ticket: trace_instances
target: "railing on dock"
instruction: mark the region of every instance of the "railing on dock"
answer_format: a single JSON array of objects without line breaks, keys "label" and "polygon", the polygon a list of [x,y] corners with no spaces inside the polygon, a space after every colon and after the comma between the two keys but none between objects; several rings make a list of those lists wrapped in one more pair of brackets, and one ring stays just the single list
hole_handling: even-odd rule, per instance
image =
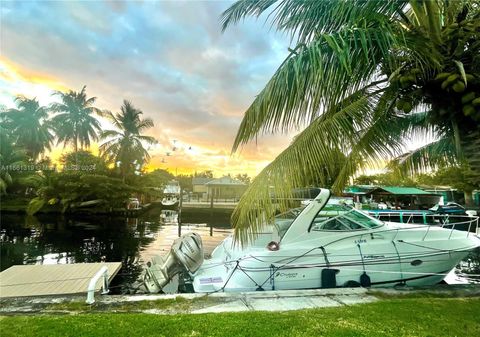
[{"label": "railing on dock", "polygon": [[93,304],[95,301],[94,297],[96,284],[103,275],[102,295],[107,294],[108,294],[109,290],[108,288],[109,284],[108,281],[109,277],[108,276],[108,268],[104,265],[93,277],[90,281],[87,291],[87,298],[86,303],[89,304]]}]

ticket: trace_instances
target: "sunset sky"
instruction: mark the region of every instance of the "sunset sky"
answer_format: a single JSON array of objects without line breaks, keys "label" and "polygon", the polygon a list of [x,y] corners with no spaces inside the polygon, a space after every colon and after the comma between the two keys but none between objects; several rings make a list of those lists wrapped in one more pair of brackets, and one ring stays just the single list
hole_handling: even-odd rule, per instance
[{"label": "sunset sky", "polygon": [[[243,148],[239,154],[230,155],[232,143],[244,112],[286,56],[290,40],[263,23],[265,18],[248,20],[221,33],[219,16],[233,1],[137,1],[133,2],[65,1],[46,2],[18,1],[12,2],[1,0],[0,5],[0,103],[8,107],[14,107],[13,98],[19,94],[36,98],[46,106],[57,99],[51,95],[56,90],[69,90],[80,91],[83,85],[87,85],[87,96],[97,96],[97,107],[117,112],[125,98],[155,121],[155,128],[148,133],[159,141],[159,145],[149,148],[152,159],[149,167],[169,169],[172,173],[191,173],[209,169],[214,171],[215,175],[245,173],[254,176],[290,142],[292,135],[265,136]],[[62,150],[61,146],[53,151],[52,157],[58,157]]]}]

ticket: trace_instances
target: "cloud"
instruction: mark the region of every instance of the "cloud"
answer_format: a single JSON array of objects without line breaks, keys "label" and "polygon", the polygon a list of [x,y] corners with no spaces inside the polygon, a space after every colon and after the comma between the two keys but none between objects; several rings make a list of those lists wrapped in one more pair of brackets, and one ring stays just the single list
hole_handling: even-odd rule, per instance
[{"label": "cloud", "polygon": [[[148,132],[160,140],[164,147],[175,138],[202,150],[192,161],[203,166],[208,165],[209,151],[216,150],[226,154],[209,163],[223,172],[230,169],[227,165],[238,165],[252,169],[260,162],[271,160],[287,142],[266,140],[256,151],[249,147],[242,152],[243,159],[228,159],[232,143],[243,114],[286,55],[287,39],[268,30],[261,21],[248,20],[222,33],[219,21],[220,14],[233,2],[213,1],[78,2],[2,2],[1,21],[2,54],[7,63],[14,59],[18,69],[43,74],[45,88],[58,89],[58,85],[76,90],[87,84],[87,95],[98,97],[97,106],[118,112],[124,98],[129,100],[155,122],[155,128]],[[0,79],[3,87],[8,87],[0,95],[5,96],[24,87],[2,73]],[[32,79],[21,75],[20,83],[31,83]],[[47,78],[55,79],[48,83]],[[178,164],[187,165],[186,161]]]}]

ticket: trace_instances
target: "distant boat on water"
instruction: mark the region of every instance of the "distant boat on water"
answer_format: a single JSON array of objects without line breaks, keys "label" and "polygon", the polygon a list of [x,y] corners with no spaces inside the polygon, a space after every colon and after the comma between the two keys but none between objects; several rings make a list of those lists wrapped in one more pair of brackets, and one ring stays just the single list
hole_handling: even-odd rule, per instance
[{"label": "distant boat on water", "polygon": [[180,186],[178,182],[178,181],[173,180],[169,182],[168,182],[164,189],[163,194],[164,192],[164,196],[161,202],[163,206],[171,207],[175,207],[178,206],[180,198]]}]

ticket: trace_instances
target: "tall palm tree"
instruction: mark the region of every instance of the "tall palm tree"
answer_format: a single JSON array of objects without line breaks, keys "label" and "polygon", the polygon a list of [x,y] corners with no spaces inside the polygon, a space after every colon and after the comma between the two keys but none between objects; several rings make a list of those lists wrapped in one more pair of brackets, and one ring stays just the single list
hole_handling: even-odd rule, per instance
[{"label": "tall palm tree", "polygon": [[18,108],[6,109],[0,113],[0,122],[4,131],[10,135],[10,139],[17,147],[22,147],[26,150],[26,154],[35,161],[41,153],[50,148],[52,142],[54,137],[52,132],[53,130],[51,120],[50,122],[47,108],[40,105],[36,98],[30,99],[23,96],[16,96],[15,101]]},{"label": "tall palm tree", "polygon": [[53,119],[58,139],[58,143],[68,144],[72,144],[76,153],[79,148],[83,149],[90,146],[92,140],[98,140],[98,133],[101,129],[99,121],[94,116],[94,114],[102,115],[102,111],[94,106],[97,97],[87,98],[86,89],[85,85],[80,92],[70,91],[65,93],[58,91],[54,94],[60,97],[61,102],[52,104],[51,110],[58,113]]},{"label": "tall palm tree", "polygon": [[[354,173],[360,168],[403,155],[399,163],[412,172],[424,169],[468,160],[474,176],[474,169],[480,170],[480,104],[480,3],[476,0],[455,1],[443,0],[368,0],[358,1],[336,0],[310,1],[286,0],[267,0],[255,1],[243,0],[235,3],[222,14],[223,30],[248,16],[258,16],[266,12],[274,27],[291,35],[294,45],[287,57],[245,113],[233,147],[234,152],[260,133],[303,129],[288,148],[260,173],[250,186],[232,215],[232,220],[237,238],[243,243],[252,238],[264,221],[272,218],[276,209],[271,200],[268,186],[274,185],[276,196],[290,197],[292,188],[304,185],[310,172],[334,171],[335,159],[334,154],[341,150],[346,156],[346,160],[333,185],[334,190],[340,191]],[[436,140],[414,152],[404,155],[406,140],[423,136]],[[288,207],[288,203],[280,203],[280,208]]]},{"label": "tall palm tree", "polygon": [[123,104],[119,113],[107,113],[107,116],[117,130],[106,130],[101,133],[100,138],[105,141],[100,147],[102,154],[109,162],[117,164],[120,169],[121,174],[124,181],[128,175],[133,173],[137,168],[142,166],[150,157],[143,144],[153,144],[157,142],[154,137],[142,135],[144,131],[154,126],[153,120],[149,118],[141,119],[142,111],[134,107],[131,102],[124,100]]}]

